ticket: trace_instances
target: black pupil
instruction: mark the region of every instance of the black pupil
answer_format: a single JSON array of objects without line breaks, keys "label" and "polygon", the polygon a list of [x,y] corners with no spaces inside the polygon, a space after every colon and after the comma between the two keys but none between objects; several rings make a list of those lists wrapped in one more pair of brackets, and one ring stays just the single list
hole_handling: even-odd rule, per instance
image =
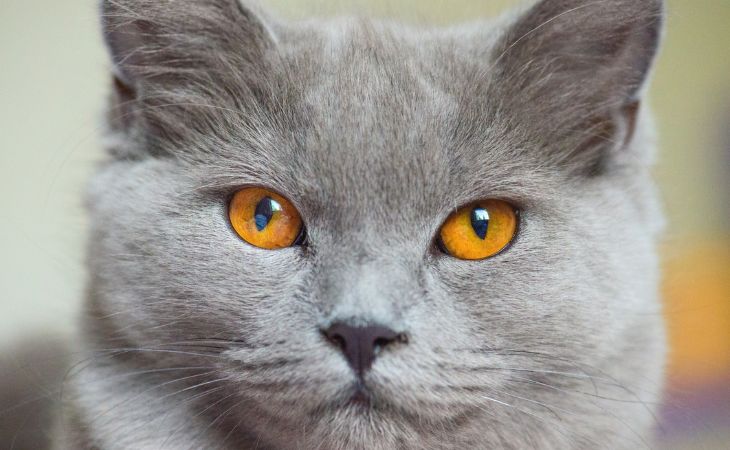
[{"label": "black pupil", "polygon": [[487,236],[489,221],[489,213],[485,208],[477,207],[472,210],[471,216],[471,223],[474,230],[476,234],[480,239],[484,240]]},{"label": "black pupil", "polygon": [[281,207],[279,203],[268,197],[264,197],[257,205],[254,214],[254,220],[258,231],[264,230],[270,222],[275,212],[280,211]]}]

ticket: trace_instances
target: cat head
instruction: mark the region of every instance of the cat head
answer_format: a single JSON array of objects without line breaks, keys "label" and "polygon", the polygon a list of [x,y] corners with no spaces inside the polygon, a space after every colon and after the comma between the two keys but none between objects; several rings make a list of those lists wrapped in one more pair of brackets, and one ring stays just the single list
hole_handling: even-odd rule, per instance
[{"label": "cat head", "polygon": [[[638,385],[651,398],[657,392],[662,354],[654,242],[662,222],[648,174],[653,146],[649,118],[640,104],[662,29],[661,0],[544,0],[519,13],[497,20],[444,29],[427,29],[357,18],[287,23],[234,0],[158,1],[103,1],[103,30],[114,64],[114,86],[108,115],[107,146],[112,156],[91,184],[89,199],[92,221],[90,312],[94,339],[106,348],[109,340],[137,349],[135,364],[171,367],[200,365],[209,369],[222,390],[193,400],[202,416],[219,417],[221,425],[205,432],[242,440],[247,432],[272,445],[381,448],[412,445],[418,448],[506,442],[591,442],[597,429],[635,440],[624,419],[645,423],[651,415],[629,392]],[[459,207],[489,198],[510,204],[520,224],[508,248],[484,260],[459,259],[443,251],[442,226]],[[229,208],[234,194],[250,187],[264,188],[288,200],[301,218],[307,237],[275,251],[248,244],[231,225]],[[600,404],[601,396],[629,402]]]}]

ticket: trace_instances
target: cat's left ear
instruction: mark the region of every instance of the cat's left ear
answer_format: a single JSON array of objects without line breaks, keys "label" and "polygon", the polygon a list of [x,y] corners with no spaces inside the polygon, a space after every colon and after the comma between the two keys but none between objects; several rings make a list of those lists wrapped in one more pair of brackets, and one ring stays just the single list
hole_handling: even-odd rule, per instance
[{"label": "cat's left ear", "polygon": [[119,81],[132,88],[149,83],[174,81],[183,79],[201,69],[209,69],[223,57],[237,57],[236,62],[254,64],[262,59],[262,54],[275,40],[272,30],[251,6],[245,6],[238,0],[196,0],[192,1],[170,0],[161,1],[141,0],[102,0],[101,5],[103,34],[115,66]]},{"label": "cat's left ear", "polygon": [[493,94],[503,102],[500,106],[515,126],[541,146],[545,154],[554,162],[575,171],[591,174],[603,173],[631,141],[635,131],[642,94],[660,42],[663,26],[663,0],[542,0],[515,21],[502,37],[495,49],[493,60],[496,74],[491,87],[499,91]]},{"label": "cat's left ear", "polygon": [[102,31],[114,66],[114,96],[110,110],[112,126],[124,132],[144,135],[165,136],[195,125],[185,123],[193,117],[206,117],[190,110],[195,103],[202,104],[204,95],[217,94],[219,102],[253,103],[267,87],[268,69],[267,56],[276,45],[276,38],[269,23],[253,5],[244,5],[241,0],[101,0]]}]

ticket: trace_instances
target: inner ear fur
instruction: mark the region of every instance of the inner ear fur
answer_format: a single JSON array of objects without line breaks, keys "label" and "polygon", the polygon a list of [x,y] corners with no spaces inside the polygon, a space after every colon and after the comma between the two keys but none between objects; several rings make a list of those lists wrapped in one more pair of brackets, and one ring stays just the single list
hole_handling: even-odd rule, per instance
[{"label": "inner ear fur", "polygon": [[557,163],[591,174],[599,174],[608,167],[614,153],[630,144],[635,132],[643,91],[659,46],[663,23],[663,1],[657,0],[543,0],[532,7],[509,27],[494,50],[495,80],[492,86],[503,103],[501,107],[526,134],[539,143],[546,155]]},{"label": "inner ear fur", "polygon": [[[146,138],[143,147],[150,151],[163,146],[164,142],[181,141],[180,135],[195,130],[206,118],[217,112],[201,105],[213,103],[223,109],[236,110],[259,102],[268,90],[270,62],[267,57],[275,46],[276,40],[271,28],[258,11],[235,0],[102,0],[101,5],[102,30],[113,65],[111,102],[108,115],[111,128],[137,138]],[[209,119],[208,123],[224,123],[223,117]],[[197,103],[199,110],[192,111]]]}]

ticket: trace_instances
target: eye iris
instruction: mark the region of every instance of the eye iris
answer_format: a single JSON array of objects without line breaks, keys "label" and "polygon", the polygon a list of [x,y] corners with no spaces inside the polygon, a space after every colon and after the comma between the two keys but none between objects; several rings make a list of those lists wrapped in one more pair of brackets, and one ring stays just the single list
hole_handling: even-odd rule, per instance
[{"label": "eye iris", "polygon": [[254,214],[254,219],[256,227],[259,232],[264,230],[268,225],[272,218],[275,212],[281,211],[281,205],[277,202],[269,197],[265,197],[256,206]]},{"label": "eye iris", "polygon": [[516,234],[518,223],[518,212],[510,203],[500,200],[487,199],[470,204],[458,209],[444,222],[439,233],[439,245],[445,253],[456,258],[466,260],[480,260],[495,256],[508,246]]},{"label": "eye iris", "polygon": [[473,229],[478,237],[483,240],[486,239],[489,223],[489,213],[486,208],[477,207],[472,210],[471,217],[471,224]]},{"label": "eye iris", "polygon": [[303,223],[297,210],[286,198],[265,188],[249,187],[240,190],[234,194],[230,201],[228,214],[230,223],[236,234],[248,243],[256,247],[272,250],[290,247],[296,244],[299,237],[303,236]]}]

